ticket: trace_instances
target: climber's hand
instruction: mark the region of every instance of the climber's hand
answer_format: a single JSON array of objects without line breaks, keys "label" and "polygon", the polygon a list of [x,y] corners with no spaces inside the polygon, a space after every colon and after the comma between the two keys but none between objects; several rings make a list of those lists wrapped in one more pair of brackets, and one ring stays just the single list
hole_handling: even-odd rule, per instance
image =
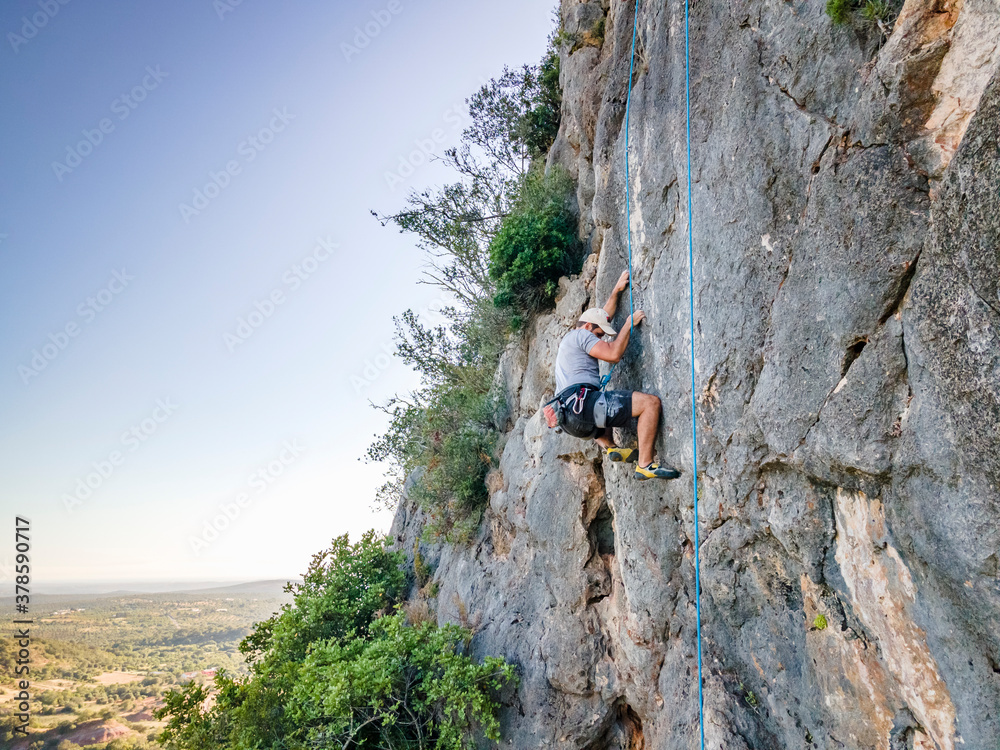
[{"label": "climber's hand", "polygon": [[638,310],[631,316],[631,326],[637,326],[646,318],[645,314],[642,310]]},{"label": "climber's hand", "polygon": [[624,270],[614,288],[614,293],[619,293],[623,291],[628,287],[629,281],[629,272]]}]

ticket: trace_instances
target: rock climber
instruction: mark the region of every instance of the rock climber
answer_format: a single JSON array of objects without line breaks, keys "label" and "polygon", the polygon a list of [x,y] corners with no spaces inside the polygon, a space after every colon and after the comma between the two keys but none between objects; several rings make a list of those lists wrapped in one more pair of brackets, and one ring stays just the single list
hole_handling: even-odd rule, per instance
[{"label": "rock climber", "polygon": [[[593,438],[605,451],[610,460],[617,462],[637,462],[634,478],[641,480],[653,478],[672,479],[680,475],[677,470],[653,462],[653,447],[658,428],[661,404],[657,396],[637,391],[602,391],[598,360],[614,364],[620,360],[626,350],[632,327],[640,324],[645,318],[644,311],[638,310],[626,320],[621,331],[613,341],[602,341],[603,336],[617,334],[610,322],[617,309],[619,295],[629,285],[629,273],[624,271],[603,308],[589,308],[580,317],[576,328],[562,338],[555,361],[556,401],[561,405],[562,419],[560,424],[567,433],[580,438]],[[618,447],[614,441],[612,428],[626,426],[633,417],[637,418],[638,450]],[[547,408],[546,418],[553,424]]]}]

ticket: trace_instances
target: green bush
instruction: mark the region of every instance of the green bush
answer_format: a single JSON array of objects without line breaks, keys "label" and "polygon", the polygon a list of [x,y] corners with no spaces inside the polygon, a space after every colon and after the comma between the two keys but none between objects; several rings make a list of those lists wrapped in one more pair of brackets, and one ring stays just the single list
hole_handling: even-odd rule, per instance
[{"label": "green bush", "polygon": [[887,24],[897,15],[900,4],[899,0],[827,0],[826,11],[835,24],[846,25],[857,17],[871,25]]},{"label": "green bush", "polygon": [[[258,750],[264,748],[348,747],[358,750],[381,748],[458,750],[472,745],[471,734],[478,727],[489,737],[498,739],[496,690],[513,677],[513,668],[492,657],[479,664],[463,653],[471,633],[455,626],[438,627],[428,622],[409,628],[400,613],[388,614],[401,595],[405,584],[401,554],[387,550],[384,539],[369,531],[357,545],[350,545],[346,536],[336,538],[331,548],[315,556],[301,584],[289,587],[295,598],[272,618],[258,625],[240,647],[247,657],[251,674],[242,680],[221,672],[216,676],[214,695],[196,682],[164,695],[165,705],[156,715],[169,721],[160,738],[168,747],[186,750]],[[211,709],[203,708],[210,697],[215,698]]]},{"label": "green bush", "polygon": [[392,420],[390,431],[369,448],[369,457],[375,460],[393,459],[398,467],[397,481],[382,490],[392,498],[399,492],[403,477],[412,476],[411,496],[430,517],[423,531],[427,539],[466,543],[473,537],[488,499],[485,476],[495,464],[495,453],[499,432],[495,417],[499,407],[489,384],[474,376],[484,374],[469,366],[466,381],[458,377],[452,381],[431,386],[416,395],[418,403],[397,403],[391,408]]},{"label": "green bush", "polygon": [[865,20],[873,23],[882,22],[887,22],[893,14],[893,8],[887,0],[867,0],[861,9],[861,15]]},{"label": "green bush", "polygon": [[555,298],[558,277],[579,271],[581,253],[577,232],[577,218],[573,210],[574,185],[571,179],[561,170],[553,169],[547,175],[539,170],[527,174],[514,209],[503,221],[499,231],[490,244],[490,274],[498,289],[494,300],[498,306],[519,308],[531,312],[543,308]]},{"label": "green bush", "polygon": [[855,0],[827,0],[826,11],[835,24],[842,25],[849,23],[853,12],[855,8]]},{"label": "green bush", "polygon": [[427,329],[410,310],[397,319],[397,352],[403,362],[414,367],[422,376],[423,387],[406,398],[394,398],[383,409],[390,417],[389,429],[367,449],[368,460],[389,462],[389,480],[379,492],[379,498],[387,507],[394,508],[402,491],[404,478],[410,477],[410,495],[430,517],[424,531],[426,539],[468,542],[475,534],[489,495],[483,479],[496,462],[496,449],[502,424],[502,401],[493,388],[495,370],[512,326],[510,310],[496,308],[490,300],[474,302],[467,311],[446,310],[452,321],[450,328]]},{"label": "green bush", "polygon": [[378,613],[388,609],[398,601],[405,588],[405,575],[401,568],[403,560],[401,554],[386,550],[384,539],[369,530],[355,544],[351,544],[347,534],[334,538],[330,548],[314,555],[301,583],[289,584],[285,590],[293,594],[293,603],[284,605],[279,613],[258,626],[240,643],[240,650],[259,673],[269,672],[273,666],[301,660],[312,641],[366,636],[368,629]]},{"label": "green bush", "polygon": [[478,725],[488,739],[499,741],[498,705],[492,695],[515,677],[513,667],[492,656],[478,665],[462,653],[470,635],[468,631],[455,625],[437,626],[429,622],[406,627],[403,613],[379,619],[373,626],[373,639],[342,644],[327,641],[313,649],[301,671],[295,689],[296,722],[308,728],[308,744],[317,747],[390,748],[436,748],[442,750],[458,750],[474,746],[471,735]]}]

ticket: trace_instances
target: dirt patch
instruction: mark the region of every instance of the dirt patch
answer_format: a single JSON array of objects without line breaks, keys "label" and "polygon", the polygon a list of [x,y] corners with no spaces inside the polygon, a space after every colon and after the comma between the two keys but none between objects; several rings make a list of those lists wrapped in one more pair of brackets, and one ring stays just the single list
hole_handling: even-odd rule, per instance
[{"label": "dirt patch", "polygon": [[95,678],[98,683],[103,685],[124,684],[138,681],[144,678],[144,676],[136,673],[124,672],[107,672]]},{"label": "dirt patch", "polygon": [[[81,746],[106,743],[117,738],[138,734],[115,720],[95,720],[81,724],[74,730],[58,737],[58,741],[67,740]],[[37,741],[41,735],[35,734],[28,739],[19,741],[12,746],[10,750],[25,750],[31,742]]]},{"label": "dirt patch", "polygon": [[135,734],[135,732],[114,720],[105,721],[87,722],[65,736],[65,738],[81,746],[85,745],[109,742],[114,739],[128,735]]}]

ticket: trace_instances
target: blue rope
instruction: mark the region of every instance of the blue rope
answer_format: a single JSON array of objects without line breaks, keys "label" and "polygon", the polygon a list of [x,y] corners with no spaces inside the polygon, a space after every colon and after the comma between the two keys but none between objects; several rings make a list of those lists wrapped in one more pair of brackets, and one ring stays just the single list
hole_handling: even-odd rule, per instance
[{"label": "blue rope", "polygon": [[[694,296],[693,277],[693,237],[691,163],[691,124],[689,0],[685,0],[685,82],[686,104],[686,145],[687,167],[689,311],[690,321],[691,346],[692,429],[693,449],[694,527],[695,545],[696,626],[697,638],[699,718],[700,746],[701,750],[705,749],[703,678],[703,665],[700,600],[700,543],[698,510],[696,397]],[[633,22],[632,44],[625,116],[625,174],[629,285],[630,319],[630,336],[634,327],[631,317],[634,313],[632,282],[632,256],[630,204],[629,151],[629,121],[639,8],[639,0],[636,0]],[[614,370],[614,365],[601,381],[600,389],[604,390]]]},{"label": "blue rope", "polygon": [[685,0],[685,74],[686,96],[686,131],[688,226],[689,302],[691,345],[692,430],[693,444],[694,529],[695,543],[696,628],[697,636],[699,715],[700,742],[701,750],[705,749],[704,724],[703,670],[700,597],[700,550],[698,510],[696,398],[695,383],[695,321],[694,317],[693,254],[692,187],[691,176],[691,114],[689,0]]},{"label": "blue rope", "polygon": [[634,315],[632,279],[632,254],[630,208],[629,146],[629,121],[632,85],[636,44],[637,24],[639,9],[639,0],[636,0],[633,22],[632,46],[628,84],[625,120],[625,179],[627,224],[626,228],[628,251],[628,269],[630,313],[630,337],[633,331],[634,327],[631,315]]}]

